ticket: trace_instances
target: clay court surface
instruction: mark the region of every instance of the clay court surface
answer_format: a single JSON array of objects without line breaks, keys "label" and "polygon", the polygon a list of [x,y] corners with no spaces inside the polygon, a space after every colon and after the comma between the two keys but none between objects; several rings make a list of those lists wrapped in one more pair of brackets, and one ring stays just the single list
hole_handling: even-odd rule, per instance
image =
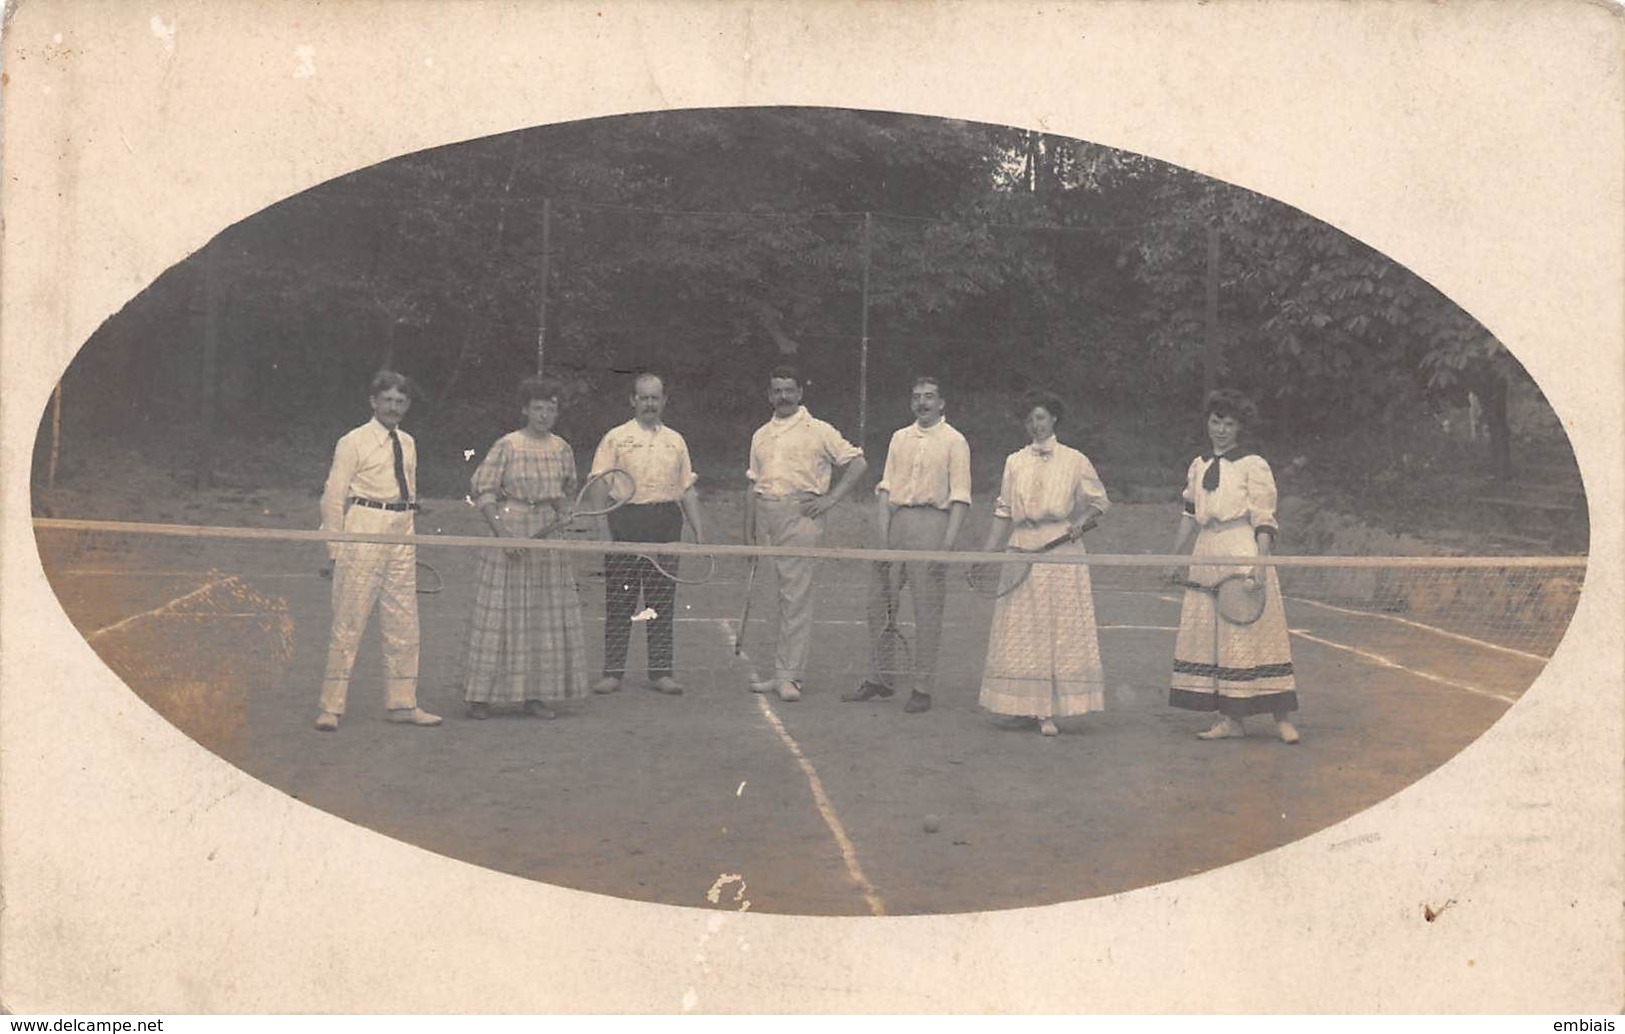
[{"label": "clay court surface", "polygon": [[[444,592],[420,597],[424,707],[447,717],[438,729],[391,726],[384,717],[375,632],[365,640],[344,723],[335,735],[312,729],[329,621],[328,584],[315,576],[319,545],[269,546],[254,544],[211,550],[207,566],[238,577],[254,597],[285,603],[292,634],[284,664],[272,649],[241,651],[191,679],[192,702],[175,702],[186,671],[140,692],[185,730],[239,768],[309,805],[424,849],[522,877],[619,897],[691,907],[820,915],[923,914],[1023,907],[1111,894],[1238,862],[1328,827],[1403,789],[1465,748],[1512,706],[1544,667],[1540,658],[1448,637],[1386,618],[1287,600],[1301,703],[1298,746],[1280,744],[1268,719],[1252,719],[1248,739],[1206,743],[1193,738],[1208,720],[1165,704],[1179,598],[1138,569],[1098,575],[1094,591],[1109,692],[1106,712],[1063,722],[1061,736],[1041,738],[1030,722],[992,718],[975,705],[992,604],[963,591],[951,593],[939,682],[928,714],[904,715],[900,695],[885,703],[840,703],[839,694],[857,684],[866,652],[861,564],[832,564],[821,574],[813,668],[799,703],[749,693],[747,664],[731,656],[743,563],[723,564],[714,583],[680,589],[676,656],[686,695],[662,697],[642,682],[642,635],[637,631],[623,691],[565,706],[554,722],[499,713],[483,723],[465,719],[455,668],[473,581],[471,551],[427,548],[419,552],[446,580]],[[170,556],[132,552],[93,565],[51,561],[46,567],[69,615],[86,634],[166,604],[216,577]],[[1160,553],[1178,516],[1174,505],[1119,505],[1087,543],[1092,553]],[[772,577],[763,566],[745,644],[748,658],[772,658]],[[591,671],[601,659],[602,585],[590,555],[579,563]],[[466,506],[436,503],[419,532],[475,533]],[[863,545],[867,512],[849,504],[837,511],[831,545]],[[205,632],[175,654],[195,669],[214,647]],[[117,671],[113,630],[92,639]],[[715,522],[725,539],[738,522]]]}]

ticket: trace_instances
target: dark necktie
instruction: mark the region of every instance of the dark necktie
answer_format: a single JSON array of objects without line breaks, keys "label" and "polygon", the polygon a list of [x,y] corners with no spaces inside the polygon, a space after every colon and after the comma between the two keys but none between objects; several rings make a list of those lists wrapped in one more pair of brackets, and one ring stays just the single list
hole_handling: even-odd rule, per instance
[{"label": "dark necktie", "polygon": [[394,470],[401,502],[410,502],[410,496],[405,468],[403,448],[396,430],[391,428],[389,435],[393,448]]},{"label": "dark necktie", "polygon": [[1204,490],[1211,492],[1217,489],[1220,483],[1220,458],[1215,456],[1204,473],[1202,483]]}]

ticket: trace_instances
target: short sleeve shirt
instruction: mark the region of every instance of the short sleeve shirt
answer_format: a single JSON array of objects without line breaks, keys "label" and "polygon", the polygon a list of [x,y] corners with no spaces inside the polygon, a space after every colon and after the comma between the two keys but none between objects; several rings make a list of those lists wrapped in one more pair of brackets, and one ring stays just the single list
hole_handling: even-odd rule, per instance
[{"label": "short sleeve shirt", "polygon": [[832,468],[843,466],[862,456],[861,448],[847,441],[832,425],[812,417],[804,406],[789,417],[781,419],[776,416],[753,434],[747,475],[757,495],[770,498],[801,494],[824,495],[829,491]]},{"label": "short sleeve shirt", "polygon": [[631,501],[635,504],[667,503],[679,500],[697,481],[686,442],[680,433],[662,424],[648,431],[635,419],[614,428],[603,436],[594,457],[591,473],[595,475],[611,468],[623,469],[632,476],[636,489]]}]

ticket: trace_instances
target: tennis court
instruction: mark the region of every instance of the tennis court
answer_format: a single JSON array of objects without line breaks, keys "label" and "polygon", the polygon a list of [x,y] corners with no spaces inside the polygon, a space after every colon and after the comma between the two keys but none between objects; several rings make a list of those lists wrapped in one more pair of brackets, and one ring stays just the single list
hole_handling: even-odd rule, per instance
[{"label": "tennis court", "polygon": [[[1300,698],[1301,745],[1286,747],[1256,719],[1246,740],[1198,742],[1205,717],[1168,708],[1165,695],[1180,597],[1143,564],[1094,568],[1095,602],[1108,686],[1106,712],[1064,722],[1059,737],[1039,737],[1030,722],[994,719],[975,706],[992,604],[967,591],[950,591],[934,707],[921,716],[902,713],[901,694],[886,702],[842,703],[838,696],[864,675],[866,560],[822,561],[812,667],[801,702],[749,693],[751,661],[772,656],[773,578],[763,563],[742,659],[732,655],[746,558],[723,554],[712,583],[681,587],[677,603],[677,665],[688,692],[673,698],[643,688],[641,635],[635,632],[624,690],[564,706],[555,722],[500,714],[485,722],[465,721],[455,671],[473,586],[474,548],[425,544],[418,554],[446,583],[443,592],[419,596],[422,650],[421,706],[447,717],[438,729],[401,728],[385,722],[375,630],[365,639],[344,724],[335,736],[311,728],[328,633],[330,585],[315,576],[323,554],[320,542],[111,535],[87,548],[94,535],[46,530],[40,536],[47,572],[70,618],[134,688],[190,734],[243,770],[319,809],[432,851],[527,878],[626,898],[684,906],[821,915],[920,914],[1020,907],[1115,893],[1240,861],[1325,828],[1401,790],[1469,745],[1526,692],[1568,623],[1584,567],[1539,568],[1503,596],[1501,619],[1469,620],[1459,603],[1478,597],[1474,571],[1439,575],[1401,605],[1357,608],[1312,587],[1323,572],[1283,572]],[[1168,503],[1119,505],[1087,544],[1097,556],[1159,553],[1178,514]],[[598,554],[570,553],[580,582],[590,662],[601,657],[603,598]],[[475,534],[477,516],[451,502],[434,504],[419,533]],[[867,511],[847,504],[832,541],[861,543]],[[194,622],[175,620],[199,591],[231,601]],[[1368,595],[1392,595],[1392,574],[1352,571]],[[163,694],[179,684],[193,694],[180,702]],[[170,630],[163,639],[141,638],[152,625]]]}]

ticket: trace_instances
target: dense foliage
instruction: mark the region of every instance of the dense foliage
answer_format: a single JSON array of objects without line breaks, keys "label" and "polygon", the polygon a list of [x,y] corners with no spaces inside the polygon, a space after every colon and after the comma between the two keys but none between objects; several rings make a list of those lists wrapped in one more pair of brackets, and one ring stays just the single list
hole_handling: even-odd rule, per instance
[{"label": "dense foliage", "polygon": [[[1041,383],[1102,412],[1127,412],[1185,426],[1207,376],[1254,391],[1273,418],[1272,435],[1305,439],[1335,431],[1351,418],[1392,420],[1474,391],[1485,402],[1497,468],[1510,470],[1507,386],[1528,383],[1521,368],[1482,326],[1407,270],[1327,225],[1271,200],[1129,153],[1006,127],[849,110],[769,108],[658,112],[545,127],[414,154],[324,184],[246,219],[160,279],[97,333],[65,380],[64,422],[85,432],[209,430],[214,438],[266,437],[302,427],[324,441],[363,414],[361,385],[385,363],[411,373],[426,395],[416,425],[447,440],[486,441],[510,421],[506,389],[544,359],[577,399],[609,399],[591,433],[623,416],[624,371],[656,366],[704,421],[696,434],[732,439],[761,416],[760,383],[771,364],[792,360],[815,381],[820,411],[856,430],[861,343],[867,324],[869,399],[870,441],[904,416],[895,404],[914,370],[941,370],[961,400],[989,401]],[[1211,276],[1217,289],[1216,321],[1205,308]]]}]

